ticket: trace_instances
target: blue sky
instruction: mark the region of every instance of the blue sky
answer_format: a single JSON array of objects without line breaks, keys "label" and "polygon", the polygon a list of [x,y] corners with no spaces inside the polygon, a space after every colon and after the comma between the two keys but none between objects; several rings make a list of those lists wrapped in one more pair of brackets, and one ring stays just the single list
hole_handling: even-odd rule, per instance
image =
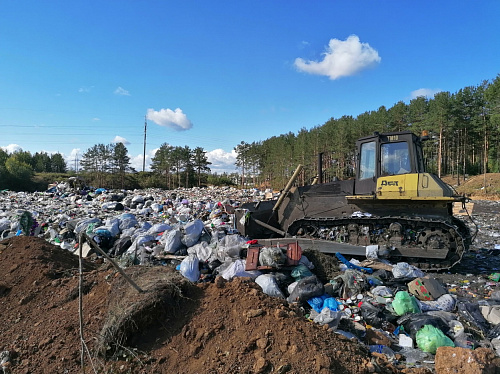
[{"label": "blue sky", "polygon": [[417,95],[431,96],[438,91],[454,91],[495,78],[500,72],[500,0],[468,1],[375,1],[294,1],[242,1],[84,0],[44,1],[0,0],[0,147],[10,152],[19,149],[32,152],[62,153],[73,168],[74,160],[95,144],[121,141],[126,145],[134,167],[141,171],[144,140],[144,124],[147,117],[146,164],[161,144],[205,148],[212,164],[212,171],[234,171],[234,147],[242,141],[253,142],[323,124],[329,119],[392,106],[400,100],[407,102]]}]

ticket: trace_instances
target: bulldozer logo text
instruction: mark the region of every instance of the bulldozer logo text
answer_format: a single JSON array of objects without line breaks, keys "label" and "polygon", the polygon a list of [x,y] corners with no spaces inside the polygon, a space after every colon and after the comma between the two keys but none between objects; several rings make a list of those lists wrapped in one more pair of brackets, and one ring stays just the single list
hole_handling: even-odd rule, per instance
[{"label": "bulldozer logo text", "polygon": [[389,181],[383,180],[381,183],[382,186],[398,186],[398,181]]}]

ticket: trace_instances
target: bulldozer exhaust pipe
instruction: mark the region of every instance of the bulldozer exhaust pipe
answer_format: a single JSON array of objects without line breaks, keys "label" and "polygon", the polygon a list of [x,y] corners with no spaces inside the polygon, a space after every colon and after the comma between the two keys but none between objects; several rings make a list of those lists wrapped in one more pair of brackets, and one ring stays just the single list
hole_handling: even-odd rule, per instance
[{"label": "bulldozer exhaust pipe", "polygon": [[279,208],[283,201],[285,197],[288,193],[289,191],[296,179],[299,175],[303,168],[303,165],[299,164],[296,169],[285,188],[280,195],[279,199],[278,200],[274,206],[272,210],[274,212]]}]

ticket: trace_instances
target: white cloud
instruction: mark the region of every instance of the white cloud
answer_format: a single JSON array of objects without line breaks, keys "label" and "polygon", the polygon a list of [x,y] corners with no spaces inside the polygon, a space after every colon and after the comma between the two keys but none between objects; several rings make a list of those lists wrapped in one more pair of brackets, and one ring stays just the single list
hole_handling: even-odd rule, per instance
[{"label": "white cloud", "polygon": [[122,96],[130,96],[130,94],[128,90],[126,90],[123,88],[119,86],[114,92],[114,94]]},{"label": "white cloud", "polygon": [[324,58],[320,61],[307,61],[301,58],[296,59],[294,65],[300,71],[312,74],[328,76],[332,80],[347,76],[353,75],[380,62],[381,58],[376,50],[371,47],[368,43],[361,43],[358,36],[352,34],[344,41],[337,39],[331,39],[328,46],[323,54]]},{"label": "white cloud", "polygon": [[118,144],[116,143],[121,143],[125,145],[127,145],[131,144],[127,139],[120,136],[115,136],[115,137],[112,141],[112,143]]},{"label": "white cloud", "polygon": [[8,144],[10,145],[0,147],[1,148],[6,152],[10,154],[16,152],[14,151],[18,151],[22,150],[21,146],[20,146],[16,144]]},{"label": "white cloud", "polygon": [[[69,155],[62,153],[61,154],[65,161],[68,169],[73,170],[81,170],[80,162],[82,157],[82,154],[80,148],[75,148],[73,149],[72,149]],[[46,152],[50,154],[60,153],[61,152]]]},{"label": "white cloud", "polygon": [[179,131],[183,131],[192,128],[193,124],[187,117],[179,107],[173,111],[170,109],[160,109],[158,112],[153,109],[147,109],[147,119],[151,120],[158,125],[168,127],[175,130]]},{"label": "white cloud", "polygon": [[[141,154],[131,157],[130,164],[130,166],[139,172],[139,171],[143,171],[143,162],[144,158],[142,152]],[[155,154],[158,149],[159,148],[152,150],[146,152],[146,156],[144,166],[145,164],[145,171],[150,171],[151,159]]]},{"label": "white cloud", "polygon": [[441,89],[433,89],[421,88],[411,92],[410,97],[412,99],[414,99],[421,96],[428,98],[433,98],[435,94],[442,91]]},{"label": "white cloud", "polygon": [[95,86],[86,87],[88,86],[83,86],[79,88],[78,92],[83,93],[87,93],[91,92],[91,91],[94,87]]},{"label": "white cloud", "polygon": [[99,119],[101,118],[95,117],[91,119],[93,120],[92,121],[96,122],[101,120]]},{"label": "white cloud", "polygon": [[[221,149],[214,149],[216,150],[206,152],[207,160],[212,163],[209,167],[210,167],[212,173],[222,174],[223,173],[232,173],[237,171],[235,166],[236,158],[236,153],[234,150],[230,152],[226,152]],[[137,171],[143,171],[143,153],[135,156],[131,156],[130,165]],[[159,148],[147,151],[146,156],[145,171],[151,171],[151,160],[155,155]]]},{"label": "white cloud", "polygon": [[220,174],[225,172],[230,173],[236,172],[235,164],[237,153],[233,150],[230,152],[226,152],[222,149],[216,149],[206,153],[208,161],[213,164],[209,165],[211,173],[215,173]]}]

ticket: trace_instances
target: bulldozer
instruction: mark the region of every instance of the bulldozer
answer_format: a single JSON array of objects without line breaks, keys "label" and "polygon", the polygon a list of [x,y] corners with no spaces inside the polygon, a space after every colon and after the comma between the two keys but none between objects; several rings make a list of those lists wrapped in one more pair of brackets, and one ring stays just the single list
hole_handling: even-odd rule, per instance
[{"label": "bulldozer", "polygon": [[467,197],[458,195],[453,189],[434,174],[427,172],[421,143],[429,138],[424,132],[420,137],[409,131],[400,132],[378,133],[358,139],[356,143],[355,177],[347,180],[336,180],[322,184],[322,161],[318,161],[319,183],[298,187],[292,186],[303,168],[300,164],[277,200],[260,201],[242,204],[236,211],[236,228],[243,236],[258,240],[259,244],[269,246],[296,243],[303,249],[314,249],[326,253],[359,256],[365,256],[368,250],[377,257],[386,258],[391,261],[406,262],[424,269],[433,270],[448,269],[459,263],[472,241],[469,225],[464,220],[453,215],[453,204],[461,204],[464,209]]}]

